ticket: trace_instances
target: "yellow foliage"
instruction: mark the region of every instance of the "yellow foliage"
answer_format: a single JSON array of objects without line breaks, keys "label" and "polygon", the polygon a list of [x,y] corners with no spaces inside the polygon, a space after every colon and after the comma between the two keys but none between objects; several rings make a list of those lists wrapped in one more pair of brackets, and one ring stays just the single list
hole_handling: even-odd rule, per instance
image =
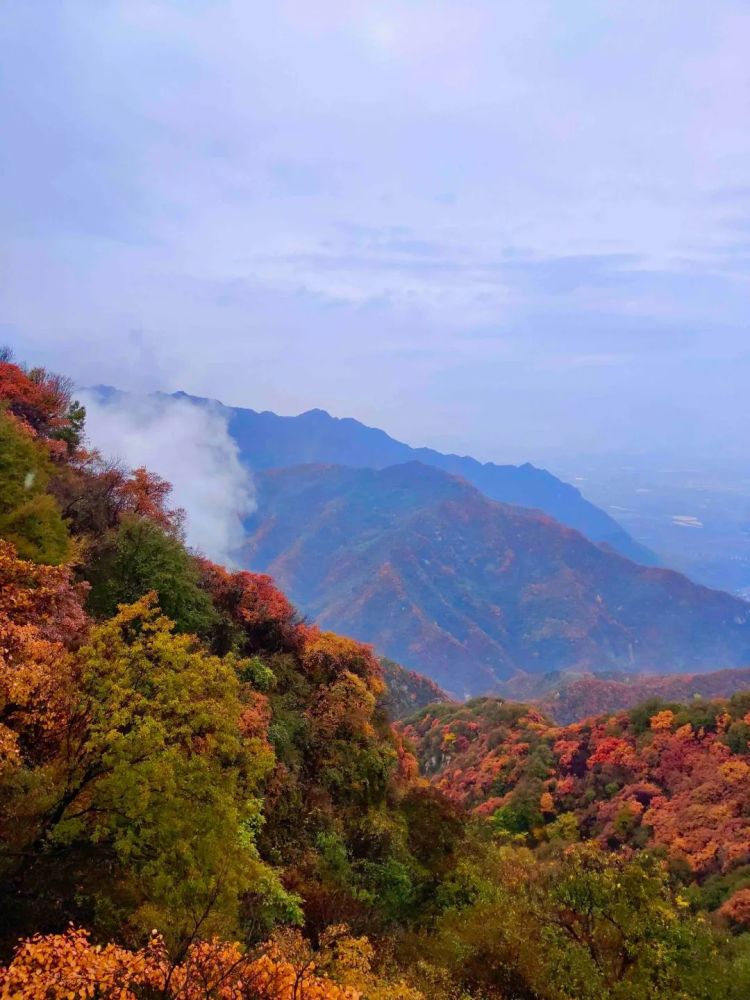
[{"label": "yellow foliage", "polygon": [[543,813],[550,814],[555,812],[553,797],[549,791],[544,791],[540,797],[540,808]]},{"label": "yellow foliage", "polygon": [[665,709],[652,716],[650,720],[650,728],[654,731],[661,731],[670,730],[674,721],[674,714],[670,709]]}]

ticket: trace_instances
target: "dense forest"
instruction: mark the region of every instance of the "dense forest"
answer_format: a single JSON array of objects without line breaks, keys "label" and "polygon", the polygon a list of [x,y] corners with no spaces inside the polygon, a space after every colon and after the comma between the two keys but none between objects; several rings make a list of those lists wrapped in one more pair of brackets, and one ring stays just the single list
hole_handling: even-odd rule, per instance
[{"label": "dense forest", "polygon": [[0,367],[0,998],[225,998],[229,1000],[676,1000],[742,1000],[750,994],[750,694],[688,706],[657,703],[559,728],[538,711],[496,700],[426,706],[404,724],[394,725],[388,712],[429,696],[430,686],[386,694],[386,674],[395,684],[400,675],[365,646],[304,621],[268,576],[223,568],[185,548],[182,513],[170,506],[170,486],[147,469],[127,469],[86,447],[85,416],[65,378],[16,364],[6,351]]}]

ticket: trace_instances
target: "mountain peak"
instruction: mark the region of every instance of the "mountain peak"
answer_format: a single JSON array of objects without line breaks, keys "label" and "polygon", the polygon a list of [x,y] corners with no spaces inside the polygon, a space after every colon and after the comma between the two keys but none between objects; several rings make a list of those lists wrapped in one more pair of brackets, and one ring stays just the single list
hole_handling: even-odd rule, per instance
[{"label": "mountain peak", "polygon": [[300,419],[323,419],[329,421],[334,421],[339,418],[334,417],[327,411],[321,408],[313,408],[303,412],[299,416]]}]

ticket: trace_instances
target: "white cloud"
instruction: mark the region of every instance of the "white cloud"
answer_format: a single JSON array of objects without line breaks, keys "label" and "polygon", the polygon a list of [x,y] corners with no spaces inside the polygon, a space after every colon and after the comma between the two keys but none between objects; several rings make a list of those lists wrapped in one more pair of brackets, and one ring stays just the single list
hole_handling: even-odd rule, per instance
[{"label": "white cloud", "polygon": [[698,518],[693,515],[672,515],[672,523],[679,527],[698,528],[703,528],[703,522]]},{"label": "white cloud", "polygon": [[119,396],[110,401],[103,400],[94,392],[85,390],[79,395],[87,410],[86,424],[88,441],[109,457],[117,458],[131,468],[143,465],[172,483],[174,505],[184,508],[187,516],[186,535],[190,546],[223,563],[232,564],[243,539],[243,518],[255,508],[253,484],[250,475],[240,462],[237,446],[228,433],[226,417],[219,407],[166,397]]}]

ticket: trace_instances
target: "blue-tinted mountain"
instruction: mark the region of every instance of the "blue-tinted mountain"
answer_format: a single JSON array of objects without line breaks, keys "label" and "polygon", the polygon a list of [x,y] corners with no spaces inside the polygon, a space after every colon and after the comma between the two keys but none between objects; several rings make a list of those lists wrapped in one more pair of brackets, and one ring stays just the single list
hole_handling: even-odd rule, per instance
[{"label": "blue-tinted mountain", "polygon": [[[579,490],[544,470],[527,463],[520,466],[478,462],[474,458],[441,453],[429,448],[414,448],[391,437],[382,430],[367,426],[352,418],[337,418],[318,408],[295,416],[281,416],[269,411],[257,412],[251,409],[232,407],[179,392],[174,397],[220,407],[227,416],[230,433],[238,445],[243,462],[254,471],[309,463],[333,464],[358,468],[378,469],[414,461],[460,476],[490,498],[506,503],[540,510],[564,524],[579,531],[591,540],[645,565],[656,565],[657,559],[651,551],[638,543],[609,515],[584,498]],[[95,387],[107,399],[123,395],[108,387]]]},{"label": "blue-tinted mountain", "polygon": [[528,463],[520,466],[512,465],[483,464],[470,457],[441,453],[429,448],[414,448],[391,437],[381,430],[367,426],[352,418],[336,418],[319,408],[291,417],[239,408],[230,408],[230,432],[238,444],[244,461],[254,469],[260,470],[309,463],[317,463],[378,469],[414,461],[460,476],[490,498],[514,505],[541,510],[567,526],[575,528],[593,541],[606,545],[633,560],[650,565],[657,563],[654,554],[633,540],[614,519],[583,497],[578,489],[551,474]]},{"label": "blue-tinted mountain", "polygon": [[554,670],[671,673],[750,665],[750,604],[725,593],[703,587],[672,571],[642,566],[593,543],[543,513],[491,500],[465,480],[416,462],[374,470],[310,464],[255,474],[259,508],[249,523],[244,560],[250,569],[270,573],[303,611],[325,626],[374,644],[377,651],[431,677],[446,690],[460,696],[498,689],[499,683],[520,673],[541,674]]}]

